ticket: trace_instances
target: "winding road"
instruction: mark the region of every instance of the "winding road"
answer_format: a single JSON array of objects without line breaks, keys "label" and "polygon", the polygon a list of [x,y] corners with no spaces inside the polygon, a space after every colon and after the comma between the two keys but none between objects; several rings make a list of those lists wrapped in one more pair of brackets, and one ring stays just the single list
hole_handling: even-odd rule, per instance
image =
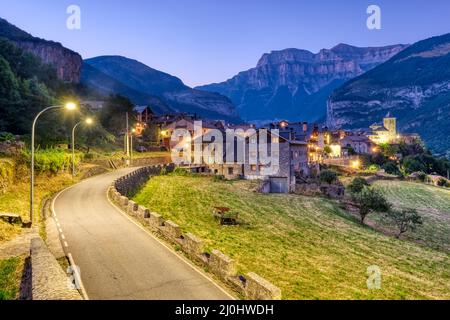
[{"label": "winding road", "polygon": [[167,247],[111,204],[106,196],[109,185],[117,178],[130,172],[135,169],[122,169],[117,171],[88,179],[60,193],[55,199],[53,205],[54,216],[66,254],[70,253],[80,270],[81,278],[89,299],[102,300],[134,299],[143,300],[227,300],[233,298],[199,270]]}]

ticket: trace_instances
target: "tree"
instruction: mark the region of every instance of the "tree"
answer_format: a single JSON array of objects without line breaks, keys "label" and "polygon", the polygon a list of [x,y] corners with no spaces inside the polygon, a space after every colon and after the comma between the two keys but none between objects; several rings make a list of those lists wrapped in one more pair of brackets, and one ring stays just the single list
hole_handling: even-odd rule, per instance
[{"label": "tree", "polygon": [[325,155],[329,156],[332,152],[332,151],[331,147],[327,145],[326,147],[325,145],[323,152],[324,150]]},{"label": "tree", "polygon": [[426,166],[415,157],[413,156],[408,156],[403,159],[403,167],[407,173],[419,172],[423,172],[426,171]]},{"label": "tree", "polygon": [[353,194],[353,200],[359,208],[359,211],[361,219],[361,223],[364,224],[365,218],[372,212],[386,212],[390,210],[391,206],[385,197],[377,190],[373,188],[369,187],[364,187],[362,191],[357,194]]},{"label": "tree", "polygon": [[401,173],[397,165],[393,162],[386,162],[382,167],[385,171],[386,173],[394,175],[400,175]]},{"label": "tree", "polygon": [[402,234],[403,234],[410,230],[414,231],[418,226],[423,224],[423,220],[421,216],[417,212],[415,209],[406,209],[398,210],[392,209],[387,214],[388,218],[395,224],[399,232],[395,237],[400,238]]},{"label": "tree", "polygon": [[120,95],[111,95],[108,99],[104,107],[101,112],[100,117],[100,121],[103,127],[110,132],[116,135],[118,135],[125,132],[126,124],[125,119],[125,115],[128,111],[129,117],[129,127],[131,128],[135,121],[133,106],[132,102],[127,98]]},{"label": "tree", "polygon": [[348,186],[349,191],[353,194],[361,193],[365,186],[370,186],[370,185],[367,181],[367,180],[361,177],[357,177],[353,179],[353,180]]},{"label": "tree", "polygon": [[324,170],[320,172],[319,179],[322,183],[326,183],[331,184],[337,180],[337,176],[338,177],[336,172],[329,170]]}]

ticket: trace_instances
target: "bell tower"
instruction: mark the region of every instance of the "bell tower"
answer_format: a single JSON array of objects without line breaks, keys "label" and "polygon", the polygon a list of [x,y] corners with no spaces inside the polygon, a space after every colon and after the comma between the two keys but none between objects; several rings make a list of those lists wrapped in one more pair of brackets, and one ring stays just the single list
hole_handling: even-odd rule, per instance
[{"label": "bell tower", "polygon": [[390,112],[389,112],[383,120],[384,127],[389,131],[389,139],[392,140],[396,138],[397,137],[396,118],[392,116]]}]

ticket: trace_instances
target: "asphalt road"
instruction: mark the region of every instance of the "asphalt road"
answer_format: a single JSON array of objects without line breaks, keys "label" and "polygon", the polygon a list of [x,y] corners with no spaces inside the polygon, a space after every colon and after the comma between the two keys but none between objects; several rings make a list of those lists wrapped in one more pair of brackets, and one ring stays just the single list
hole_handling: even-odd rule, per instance
[{"label": "asphalt road", "polygon": [[66,254],[71,253],[77,266],[79,266],[82,281],[90,299],[108,300],[112,299],[167,300],[222,300],[231,298],[223,290],[185,261],[118,211],[108,200],[106,196],[107,189],[114,179],[134,169],[124,169],[112,173],[88,179],[73,187],[61,193],[54,202],[54,210],[61,234],[61,239]]}]

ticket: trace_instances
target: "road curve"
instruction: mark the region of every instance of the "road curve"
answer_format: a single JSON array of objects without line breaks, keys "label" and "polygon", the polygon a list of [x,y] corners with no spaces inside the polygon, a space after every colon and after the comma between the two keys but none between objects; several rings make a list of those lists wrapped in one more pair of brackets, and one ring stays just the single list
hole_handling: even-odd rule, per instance
[{"label": "road curve", "polygon": [[115,172],[88,179],[62,192],[54,201],[54,213],[60,230],[62,243],[67,255],[71,254],[80,270],[82,282],[90,299],[103,300],[133,299],[146,300],[226,300],[231,298],[224,291],[177,255],[131,221],[116,209],[106,198],[107,189],[113,180],[133,170],[134,169],[123,169]]}]

